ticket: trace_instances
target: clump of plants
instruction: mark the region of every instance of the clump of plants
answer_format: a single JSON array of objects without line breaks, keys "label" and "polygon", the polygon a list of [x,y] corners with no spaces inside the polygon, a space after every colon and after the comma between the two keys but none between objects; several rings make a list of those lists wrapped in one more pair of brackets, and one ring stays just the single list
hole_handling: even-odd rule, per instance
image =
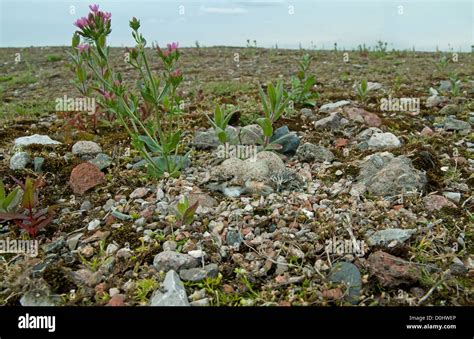
[{"label": "clump of plants", "polygon": [[308,73],[312,59],[312,58],[309,54],[305,54],[299,62],[298,60],[298,71],[296,75],[291,78],[291,90],[289,96],[290,101],[297,105],[302,105],[315,106],[318,98],[318,94],[312,91],[312,90],[316,82],[316,78],[312,75],[308,75]]},{"label": "clump of plants", "polygon": [[193,222],[194,218],[194,215],[196,210],[199,205],[199,204],[198,200],[197,202],[190,206],[188,198],[185,195],[178,203],[176,209],[176,214],[177,226],[180,227],[184,225],[189,225]]},{"label": "clump of plants", "polygon": [[227,110],[225,106],[216,105],[213,118],[212,119],[206,115],[212,126],[214,130],[217,137],[222,144],[230,143],[232,144],[236,142],[231,134],[227,129],[230,121],[235,112],[235,111],[231,112]]},{"label": "clump of plants", "polygon": [[265,150],[282,148],[279,142],[291,135],[288,134],[276,140],[270,141],[274,130],[273,126],[277,120],[281,118],[286,109],[290,99],[284,89],[281,81],[279,81],[275,87],[271,82],[267,88],[267,95],[260,86],[259,93],[263,108],[264,113],[264,117],[258,118],[256,122],[262,128],[264,137],[260,141],[260,143]]},{"label": "clump of plants", "polygon": [[[42,183],[41,179],[34,180],[28,177],[23,183],[13,177],[13,179],[21,188],[24,191],[19,209],[14,208],[10,202],[7,213],[0,213],[0,222],[13,221],[18,226],[27,231],[30,236],[35,237],[39,231],[50,223],[53,219],[55,215],[54,208],[52,207],[40,208],[38,205],[38,190]],[[0,196],[2,195],[1,188],[0,190]],[[11,196],[13,192],[8,195]]]},{"label": "clump of plants", "polygon": [[356,84],[355,87],[357,98],[362,102],[366,102],[368,99],[368,91],[369,93],[367,81],[366,79],[363,79],[361,82]]},{"label": "clump of plants", "polygon": [[21,197],[20,192],[18,188],[15,188],[14,190],[7,194],[5,188],[5,186],[2,180],[0,178],[0,213],[8,213],[14,211],[17,207],[20,201]]},{"label": "clump of plants", "polygon": [[442,56],[435,64],[436,67],[438,71],[442,74],[446,74],[448,66],[449,66],[449,60],[446,56]]},{"label": "clump of plants", "polygon": [[72,39],[72,53],[78,66],[76,72],[78,88],[83,88],[85,94],[89,94],[83,85],[89,78],[92,84],[90,88],[97,94],[100,107],[106,112],[117,118],[130,135],[133,146],[146,161],[149,174],[154,177],[160,178],[166,174],[175,177],[179,176],[187,157],[178,155],[182,134],[175,113],[180,111],[180,98],[177,94],[177,89],[184,77],[177,65],[180,55],[177,42],[168,44],[166,49],[155,48],[157,57],[162,61],[162,72],[153,72],[145,52],[147,41],[139,31],[140,21],[134,17],[129,23],[136,46],[127,50],[127,62],[139,73],[140,78],[133,88],[129,88],[122,80],[121,74],[115,71],[111,65],[107,43],[107,38],[111,31],[111,13],[100,11],[98,5],[91,5],[89,16],[78,19],[75,23],[78,29]]}]

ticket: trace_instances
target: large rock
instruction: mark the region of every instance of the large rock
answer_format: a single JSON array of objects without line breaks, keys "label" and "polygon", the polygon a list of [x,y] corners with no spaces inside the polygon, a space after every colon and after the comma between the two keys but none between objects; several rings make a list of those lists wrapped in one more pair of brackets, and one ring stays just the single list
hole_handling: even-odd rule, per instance
[{"label": "large rock", "polygon": [[395,157],[390,153],[385,152],[381,153],[377,153],[366,158],[361,168],[358,178],[358,183],[363,183],[371,194],[382,196],[393,196],[416,191],[419,192],[423,190],[427,182],[426,174],[414,168],[410,159],[404,156]]},{"label": "large rock", "polygon": [[100,171],[98,167],[88,162],[86,162],[77,166],[72,170],[69,183],[74,193],[81,195],[90,189],[106,181],[104,173]]},{"label": "large rock", "polygon": [[178,272],[182,269],[188,269],[198,267],[199,263],[195,258],[187,254],[180,253],[172,251],[164,251],[155,256],[153,264],[157,271],[162,271],[167,272],[171,270]]},{"label": "large rock", "polygon": [[300,161],[309,162],[331,162],[334,158],[334,154],[322,146],[315,145],[311,143],[304,143],[297,151],[297,156]]},{"label": "large rock", "polygon": [[14,143],[14,147],[16,148],[27,147],[25,146],[36,145],[51,146],[60,145],[61,143],[50,138],[49,136],[45,135],[40,135],[36,134],[31,136],[26,136],[15,139]]},{"label": "large rock", "polygon": [[163,283],[163,288],[164,292],[157,290],[154,292],[150,300],[150,306],[190,306],[189,303],[186,291],[183,284],[178,275],[175,271],[171,270],[167,272],[165,279]]},{"label": "large rock", "polygon": [[368,263],[371,274],[375,276],[381,285],[385,287],[396,287],[402,285],[410,285],[419,281],[421,277],[421,270],[415,265],[402,259],[386,253],[382,251],[378,251],[371,254],[368,259]]},{"label": "large rock", "polygon": [[286,168],[280,157],[273,152],[263,151],[258,153],[256,158],[251,158],[244,160],[233,158],[226,159],[224,162],[212,170],[213,176],[219,179],[232,179],[233,182],[239,185],[243,185],[243,183],[249,180],[256,180],[258,181],[265,180],[269,174],[278,170]]},{"label": "large rock", "polygon": [[257,124],[251,124],[253,125],[248,125],[241,128],[239,137],[240,139],[240,143],[243,145],[255,145],[259,144],[260,140],[264,138],[264,136],[262,128]]},{"label": "large rock", "polygon": [[281,140],[277,142],[283,147],[277,152],[287,155],[294,155],[300,143],[299,139],[295,133],[290,133],[288,126],[284,125],[276,130],[273,135],[270,139],[270,143],[280,139]]},{"label": "large rock", "polygon": [[79,141],[74,144],[72,148],[72,152],[73,154],[78,156],[87,155],[95,155],[102,152],[102,150],[100,146],[96,143],[92,141]]}]

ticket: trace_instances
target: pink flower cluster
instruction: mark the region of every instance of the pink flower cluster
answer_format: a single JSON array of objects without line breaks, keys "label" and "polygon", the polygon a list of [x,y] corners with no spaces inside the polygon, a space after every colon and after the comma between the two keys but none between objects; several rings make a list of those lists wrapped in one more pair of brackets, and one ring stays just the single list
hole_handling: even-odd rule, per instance
[{"label": "pink flower cluster", "polygon": [[178,42],[167,43],[167,50],[163,51],[163,56],[166,57],[167,57],[172,53],[178,50]]},{"label": "pink flower cluster", "polygon": [[94,28],[97,24],[97,22],[100,22],[106,24],[110,24],[111,14],[110,12],[103,12],[99,10],[99,6],[97,5],[90,5],[89,7],[91,11],[88,16],[89,17],[82,17],[75,21],[74,25],[79,28],[82,29],[90,27],[90,28]]}]

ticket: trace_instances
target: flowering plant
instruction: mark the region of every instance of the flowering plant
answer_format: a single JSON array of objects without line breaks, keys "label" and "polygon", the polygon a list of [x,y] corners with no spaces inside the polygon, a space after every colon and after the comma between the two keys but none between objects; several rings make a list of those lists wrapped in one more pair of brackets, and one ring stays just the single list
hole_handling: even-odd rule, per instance
[{"label": "flowering plant", "polygon": [[161,75],[152,72],[145,51],[147,41],[139,31],[140,21],[134,17],[129,23],[136,46],[128,49],[128,63],[139,72],[140,78],[135,89],[129,89],[122,80],[121,74],[114,71],[110,63],[109,54],[109,48],[106,43],[108,36],[111,32],[111,14],[100,11],[98,5],[91,5],[89,16],[78,19],[75,23],[78,29],[74,34],[72,41],[73,52],[76,57],[76,65],[80,65],[76,74],[79,87],[88,81],[86,71],[91,72],[91,77],[95,85],[91,87],[100,95],[99,104],[104,110],[117,117],[132,138],[132,144],[147,162],[147,167],[150,174],[156,177],[160,177],[166,173],[172,176],[178,176],[186,158],[177,154],[182,132],[176,127],[177,123],[170,113],[179,112],[179,99],[176,94],[177,88],[183,79],[182,73],[176,66],[180,56],[177,43],[168,44],[167,49],[163,50],[158,47],[157,53],[164,66],[164,70]]}]

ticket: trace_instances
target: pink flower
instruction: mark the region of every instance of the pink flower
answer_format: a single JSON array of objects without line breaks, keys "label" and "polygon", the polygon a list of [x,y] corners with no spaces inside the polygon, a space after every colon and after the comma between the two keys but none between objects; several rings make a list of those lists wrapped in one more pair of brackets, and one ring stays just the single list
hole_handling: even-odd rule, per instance
[{"label": "pink flower", "polygon": [[88,51],[90,47],[89,44],[85,43],[87,44],[79,44],[77,47],[77,48],[79,51],[81,53],[85,51]]},{"label": "pink flower", "polygon": [[111,19],[111,15],[113,15],[109,12],[103,12],[104,17],[105,21],[109,21]]},{"label": "pink flower", "polygon": [[101,89],[99,90],[102,95],[103,95],[105,99],[110,99],[112,98],[112,94],[109,92]]},{"label": "pink flower", "polygon": [[172,42],[171,44],[167,44],[168,51],[171,53],[172,52],[177,50],[178,48],[178,42]]},{"label": "pink flower", "polygon": [[77,27],[81,29],[82,29],[88,25],[89,23],[88,19],[85,17],[81,17],[80,19],[76,20],[77,21],[73,24]]},{"label": "pink flower", "polygon": [[93,5],[89,5],[90,10],[95,13],[97,13],[99,10],[99,5],[95,5],[95,4]]},{"label": "pink flower", "polygon": [[171,73],[172,78],[173,77],[177,77],[176,78],[181,76],[182,74],[182,73],[180,69],[177,69]]}]

